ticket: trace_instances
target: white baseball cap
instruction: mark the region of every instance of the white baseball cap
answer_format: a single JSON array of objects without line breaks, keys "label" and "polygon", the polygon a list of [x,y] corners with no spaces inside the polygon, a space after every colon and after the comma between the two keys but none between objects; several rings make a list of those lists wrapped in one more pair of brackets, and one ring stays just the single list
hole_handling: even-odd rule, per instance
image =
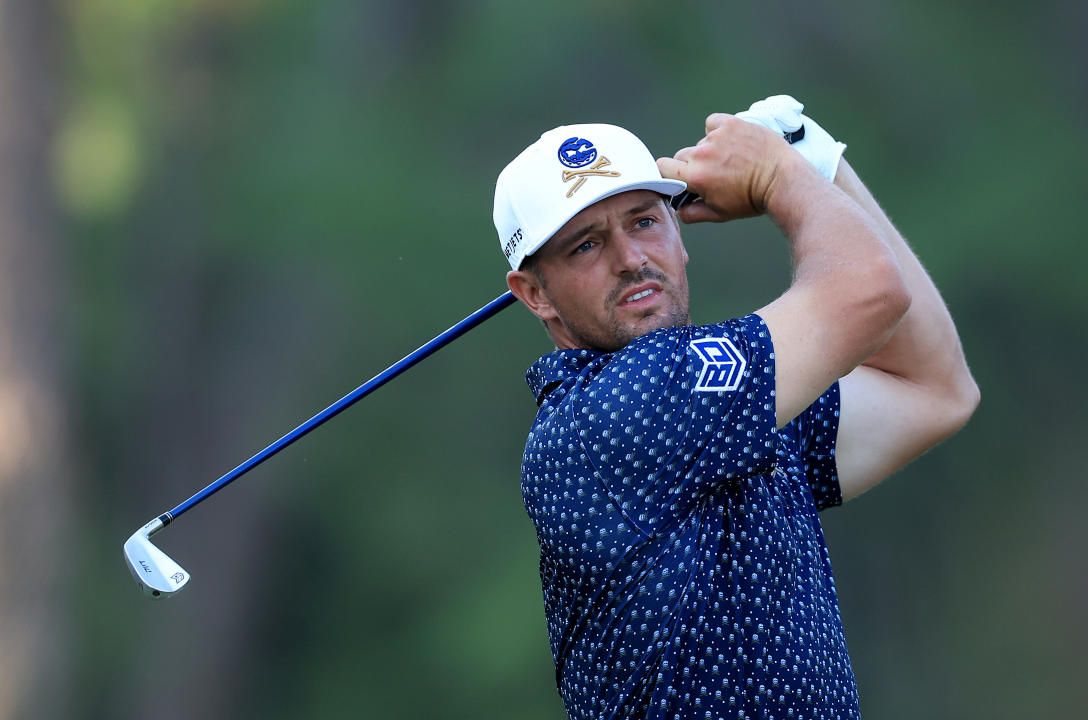
[{"label": "white baseball cap", "polygon": [[514,270],[518,269],[525,258],[539,249],[577,213],[596,202],[626,191],[646,189],[671,197],[684,191],[687,183],[662,177],[653,156],[639,138],[623,128],[605,124],[579,124],[559,127],[546,132],[505,167],[498,177],[495,190],[494,221],[502,250]]}]

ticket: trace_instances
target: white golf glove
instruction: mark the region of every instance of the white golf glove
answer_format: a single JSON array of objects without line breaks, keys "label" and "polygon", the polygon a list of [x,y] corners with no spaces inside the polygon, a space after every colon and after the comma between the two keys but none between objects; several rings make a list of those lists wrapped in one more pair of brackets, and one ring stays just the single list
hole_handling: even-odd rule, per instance
[{"label": "white golf glove", "polygon": [[833,139],[823,128],[802,113],[804,106],[790,95],[776,95],[753,103],[748,110],[736,113],[736,117],[764,126],[771,130],[784,135],[796,132],[804,127],[804,137],[791,144],[804,157],[828,180],[834,181],[840,158],[847,145]]}]

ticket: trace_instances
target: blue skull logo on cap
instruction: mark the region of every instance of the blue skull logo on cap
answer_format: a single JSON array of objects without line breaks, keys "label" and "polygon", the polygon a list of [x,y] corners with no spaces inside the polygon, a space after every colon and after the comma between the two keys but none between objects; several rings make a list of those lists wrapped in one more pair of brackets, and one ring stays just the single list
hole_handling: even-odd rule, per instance
[{"label": "blue skull logo on cap", "polygon": [[578,168],[587,165],[595,160],[598,152],[591,141],[577,137],[570,137],[560,145],[558,152],[558,158],[563,165],[572,168]]}]

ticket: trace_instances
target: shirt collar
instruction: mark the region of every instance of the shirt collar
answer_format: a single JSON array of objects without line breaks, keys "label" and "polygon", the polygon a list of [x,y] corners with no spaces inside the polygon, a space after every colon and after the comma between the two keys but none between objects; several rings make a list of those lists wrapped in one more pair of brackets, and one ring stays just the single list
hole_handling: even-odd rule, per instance
[{"label": "shirt collar", "polygon": [[578,375],[591,363],[605,353],[587,349],[566,349],[552,352],[539,358],[526,372],[526,381],[539,406],[546,395],[567,379]]}]

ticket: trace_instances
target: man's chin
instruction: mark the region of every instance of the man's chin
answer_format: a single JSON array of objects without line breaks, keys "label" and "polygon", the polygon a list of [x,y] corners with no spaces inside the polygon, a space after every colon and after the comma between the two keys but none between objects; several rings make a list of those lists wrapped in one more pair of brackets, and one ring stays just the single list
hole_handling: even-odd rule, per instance
[{"label": "man's chin", "polygon": [[626,329],[625,338],[615,349],[622,348],[637,338],[655,331],[662,329],[687,325],[689,321],[687,314],[681,313],[671,313],[665,314],[656,312],[652,312],[630,324]]},{"label": "man's chin", "polygon": [[571,347],[584,348],[610,353],[618,351],[637,338],[660,329],[688,325],[690,321],[687,312],[676,309],[670,312],[662,312],[656,309],[650,309],[644,316],[631,318],[621,324],[615,316],[611,317],[612,323],[601,332],[584,332],[581,328],[563,322],[571,338]]},{"label": "man's chin", "polygon": [[639,336],[659,329],[683,326],[691,323],[687,314],[678,311],[667,313],[653,312],[636,321],[635,325],[639,330],[638,334],[631,338]]}]

